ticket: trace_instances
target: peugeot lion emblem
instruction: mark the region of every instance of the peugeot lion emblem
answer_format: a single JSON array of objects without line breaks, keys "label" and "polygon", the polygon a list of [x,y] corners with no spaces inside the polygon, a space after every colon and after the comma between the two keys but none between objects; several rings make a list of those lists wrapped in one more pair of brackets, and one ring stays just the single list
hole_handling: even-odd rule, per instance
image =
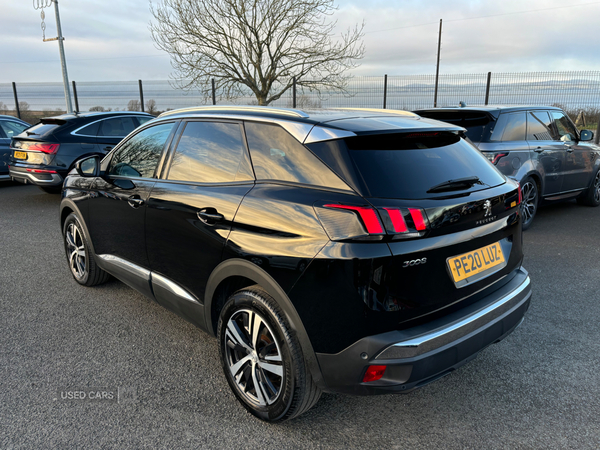
[{"label": "peugeot lion emblem", "polygon": [[484,217],[492,216],[491,215],[491,213],[492,205],[490,201],[491,200],[486,200],[483,206],[485,211]]}]

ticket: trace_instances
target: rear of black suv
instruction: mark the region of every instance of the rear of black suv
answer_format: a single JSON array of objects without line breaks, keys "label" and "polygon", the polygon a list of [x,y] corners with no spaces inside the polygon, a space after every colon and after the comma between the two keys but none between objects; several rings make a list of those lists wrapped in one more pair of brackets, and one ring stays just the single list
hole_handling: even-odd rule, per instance
[{"label": "rear of black suv", "polygon": [[531,294],[527,272],[522,267],[521,221],[519,212],[520,192],[517,184],[506,179],[473,147],[451,130],[383,133],[362,131],[356,123],[331,122],[357,133],[356,137],[312,144],[307,146],[349,184],[364,200],[351,204],[321,201],[313,206],[331,240],[319,253],[289,294],[305,323],[328,390],[356,394],[406,392],[441,377],[462,365],[488,345],[503,338],[519,324],[528,307]]}]

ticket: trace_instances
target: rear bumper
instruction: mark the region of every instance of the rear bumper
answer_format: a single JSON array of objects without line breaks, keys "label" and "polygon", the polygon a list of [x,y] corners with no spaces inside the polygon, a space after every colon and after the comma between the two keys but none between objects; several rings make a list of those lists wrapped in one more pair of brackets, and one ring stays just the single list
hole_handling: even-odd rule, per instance
[{"label": "rear bumper", "polygon": [[10,178],[16,181],[27,184],[34,184],[40,186],[61,186],[64,180],[60,174],[56,173],[49,173],[49,170],[45,169],[24,168],[20,167],[12,166],[9,169]]},{"label": "rear bumper", "polygon": [[[394,393],[404,393],[427,384],[449,373],[471,360],[482,350],[491,344],[499,341],[512,332],[522,321],[531,299],[531,283],[527,272],[520,268],[511,281],[473,305],[429,323],[405,330],[391,332],[364,338],[337,354],[317,354],[327,391],[359,395]],[[385,365],[386,369],[382,379],[367,383],[361,382],[369,365]]]}]

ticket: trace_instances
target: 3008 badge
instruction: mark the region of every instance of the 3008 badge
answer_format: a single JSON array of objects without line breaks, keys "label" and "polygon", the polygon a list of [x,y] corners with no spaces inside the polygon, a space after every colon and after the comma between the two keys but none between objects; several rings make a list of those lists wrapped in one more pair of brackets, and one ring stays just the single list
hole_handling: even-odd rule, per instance
[{"label": "3008 badge", "polygon": [[409,261],[406,261],[404,262],[402,267],[404,268],[419,265],[428,263],[427,262],[427,258],[423,258],[421,259],[417,259]]}]

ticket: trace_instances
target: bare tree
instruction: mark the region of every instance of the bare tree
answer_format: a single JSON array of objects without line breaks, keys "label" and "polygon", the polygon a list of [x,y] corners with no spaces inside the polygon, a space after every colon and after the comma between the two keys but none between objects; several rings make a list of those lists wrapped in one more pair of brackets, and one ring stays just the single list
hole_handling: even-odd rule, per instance
[{"label": "bare tree", "polygon": [[127,110],[130,111],[141,111],[141,105],[139,100],[132,99],[134,100],[130,100],[127,105]]},{"label": "bare tree", "polygon": [[292,78],[296,77],[298,84],[318,92],[322,89],[346,90],[348,77],[347,70],[357,66],[364,53],[362,41],[364,24],[348,30],[335,42],[333,32],[337,23],[329,19],[336,9],[333,0],[164,0],[155,6],[150,3],[150,8],[155,20],[150,26],[153,39],[159,48],[169,53],[174,71],[173,77],[181,89],[199,88],[207,98],[211,91],[211,79],[215,78],[216,88],[228,99],[244,95],[244,87],[250,88],[260,105],[267,105],[276,100],[292,86]]},{"label": "bare tree", "polygon": [[104,112],[105,110],[106,109],[102,106],[93,106],[89,108],[90,113],[91,112]]},{"label": "bare tree", "polygon": [[148,99],[145,104],[146,112],[147,112],[154,115],[156,114],[158,110],[157,111],[156,101],[153,99]]}]

